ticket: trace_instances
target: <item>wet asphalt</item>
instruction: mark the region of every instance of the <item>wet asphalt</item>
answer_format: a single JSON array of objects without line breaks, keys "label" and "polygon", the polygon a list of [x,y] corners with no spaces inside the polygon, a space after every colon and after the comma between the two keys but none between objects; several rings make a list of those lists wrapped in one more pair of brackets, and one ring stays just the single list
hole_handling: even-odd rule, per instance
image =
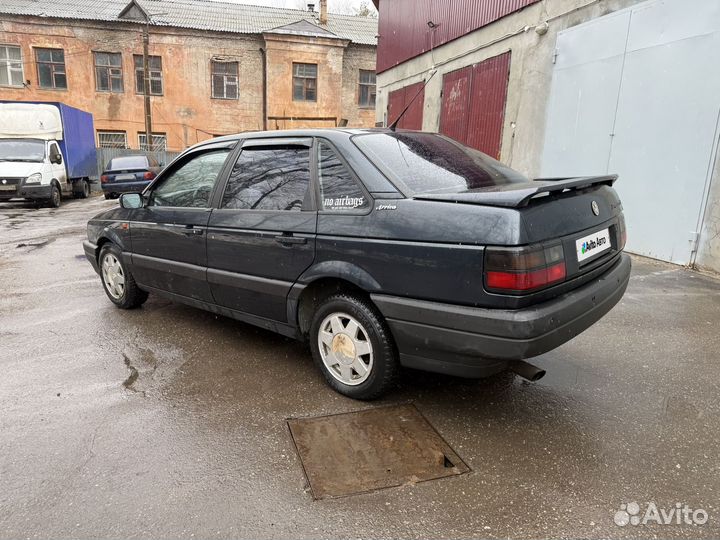
[{"label": "wet asphalt", "polygon": [[[248,325],[153,297],[140,310],[122,311],[111,305],[81,249],[87,218],[118,202],[95,197],[84,201],[67,201],[56,211],[23,204],[0,205],[0,538],[315,538],[598,537],[621,538],[708,538],[720,536],[719,394],[720,326],[720,281],[677,267],[636,258],[630,286],[622,302],[603,320],[576,339],[533,361],[549,373],[536,384],[505,374],[482,380],[465,380],[407,371],[395,393],[371,405],[341,397],[325,385],[304,345]],[[396,403],[413,403],[472,470],[468,474],[337,499],[313,501],[285,419],[351,411]],[[622,503],[670,509],[678,503],[706,511],[710,519],[703,525],[615,525],[613,518]]]}]

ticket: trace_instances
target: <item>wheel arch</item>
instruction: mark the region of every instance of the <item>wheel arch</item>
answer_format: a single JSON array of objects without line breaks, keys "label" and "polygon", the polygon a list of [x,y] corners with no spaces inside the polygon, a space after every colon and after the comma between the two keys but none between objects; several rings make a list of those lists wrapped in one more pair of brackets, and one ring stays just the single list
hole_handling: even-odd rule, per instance
[{"label": "wheel arch", "polygon": [[288,300],[288,320],[296,324],[299,336],[304,337],[308,334],[314,312],[322,303],[327,298],[340,292],[348,292],[360,296],[376,308],[370,297],[371,292],[380,291],[380,284],[366,271],[351,263],[339,261],[318,264],[305,273],[291,291]]}]

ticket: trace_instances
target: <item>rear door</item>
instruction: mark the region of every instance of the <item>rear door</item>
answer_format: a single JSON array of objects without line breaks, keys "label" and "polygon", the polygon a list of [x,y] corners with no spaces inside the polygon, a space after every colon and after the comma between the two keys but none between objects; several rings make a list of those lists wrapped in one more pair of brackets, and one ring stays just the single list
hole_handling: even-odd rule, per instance
[{"label": "rear door", "polygon": [[143,285],[201,301],[212,302],[212,296],[206,280],[207,259],[206,248],[206,236],[208,220],[211,212],[210,197],[232,147],[228,143],[204,148],[186,155],[161,176],[147,194],[147,206],[135,211],[130,227],[131,232],[133,273],[137,281]]},{"label": "rear door", "polygon": [[317,212],[311,182],[315,167],[311,160],[312,138],[278,138],[246,141],[230,172],[225,186],[219,194],[208,225],[208,281],[214,300],[219,305],[268,319],[283,322],[287,321],[286,298],[293,284],[314,259]]}]

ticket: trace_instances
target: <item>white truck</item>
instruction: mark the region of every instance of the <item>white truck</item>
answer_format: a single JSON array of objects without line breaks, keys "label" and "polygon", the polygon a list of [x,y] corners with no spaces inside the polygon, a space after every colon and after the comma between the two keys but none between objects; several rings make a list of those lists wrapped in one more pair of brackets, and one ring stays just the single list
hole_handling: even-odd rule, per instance
[{"label": "white truck", "polygon": [[45,203],[53,207],[60,207],[62,197],[73,195],[78,198],[85,198],[89,196],[92,182],[97,180],[97,164],[93,118],[91,114],[61,103],[0,101],[0,202],[16,199],[25,199]]}]

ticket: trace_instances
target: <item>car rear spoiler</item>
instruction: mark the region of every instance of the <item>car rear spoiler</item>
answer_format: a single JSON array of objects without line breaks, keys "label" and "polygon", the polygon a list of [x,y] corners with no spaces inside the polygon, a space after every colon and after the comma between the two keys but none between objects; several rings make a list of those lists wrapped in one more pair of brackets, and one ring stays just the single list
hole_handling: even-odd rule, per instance
[{"label": "car rear spoiler", "polygon": [[513,208],[527,206],[533,198],[547,194],[573,190],[577,190],[600,185],[612,186],[617,179],[618,175],[605,175],[601,176],[570,177],[566,178],[540,178],[529,182],[499,185],[456,193],[423,193],[414,195],[413,199],[430,200]]}]

